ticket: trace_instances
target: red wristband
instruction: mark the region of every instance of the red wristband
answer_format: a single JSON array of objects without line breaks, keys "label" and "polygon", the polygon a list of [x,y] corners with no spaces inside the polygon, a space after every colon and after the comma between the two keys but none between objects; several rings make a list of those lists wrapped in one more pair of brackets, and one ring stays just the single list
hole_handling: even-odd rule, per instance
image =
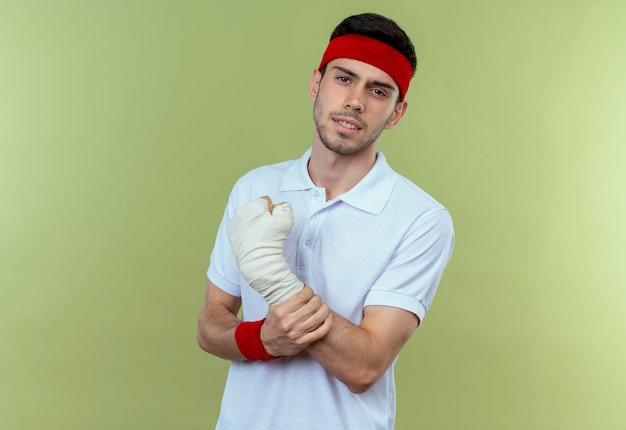
[{"label": "red wristband", "polygon": [[235,332],[235,338],[238,348],[244,357],[253,361],[268,361],[278,358],[268,353],[265,349],[261,341],[260,335],[261,327],[266,319],[261,319],[263,320],[248,322],[243,322],[238,325]]}]

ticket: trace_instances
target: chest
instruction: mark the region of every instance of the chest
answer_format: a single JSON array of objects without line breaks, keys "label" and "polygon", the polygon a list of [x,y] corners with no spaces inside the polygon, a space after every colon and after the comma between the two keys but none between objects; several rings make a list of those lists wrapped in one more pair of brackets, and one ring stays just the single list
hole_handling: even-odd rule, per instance
[{"label": "chest", "polygon": [[285,249],[285,257],[290,267],[303,282],[315,290],[332,309],[353,320],[357,320],[361,317],[364,300],[368,292],[383,272],[392,258],[402,238],[403,230],[394,219],[385,214],[376,215],[356,209],[342,202],[319,206],[294,204],[294,227],[287,241]]}]

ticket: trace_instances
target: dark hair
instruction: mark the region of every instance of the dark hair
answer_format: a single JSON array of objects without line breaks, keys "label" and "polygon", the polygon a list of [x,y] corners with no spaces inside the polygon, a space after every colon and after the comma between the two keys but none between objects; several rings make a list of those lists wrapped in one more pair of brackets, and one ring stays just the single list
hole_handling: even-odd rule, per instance
[{"label": "dark hair", "polygon": [[414,47],[409,37],[398,25],[395,21],[380,15],[372,13],[364,13],[346,18],[335,28],[331,35],[330,40],[342,35],[351,34],[359,34],[373,38],[389,45],[398,51],[406,57],[410,64],[414,75],[417,67],[417,60]]}]

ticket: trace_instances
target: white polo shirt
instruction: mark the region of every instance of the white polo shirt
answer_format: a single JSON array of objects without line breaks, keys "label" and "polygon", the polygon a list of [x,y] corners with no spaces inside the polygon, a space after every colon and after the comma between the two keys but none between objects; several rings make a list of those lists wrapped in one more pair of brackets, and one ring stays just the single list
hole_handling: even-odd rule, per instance
[{"label": "white polo shirt", "polygon": [[[325,201],[325,189],[315,186],[307,173],[310,149],[299,159],[259,168],[243,176],[233,188],[217,236],[208,271],[209,280],[226,292],[242,298],[244,321],[264,319],[268,307],[259,294],[250,288],[240,274],[228,242],[226,224],[238,207],[255,198],[267,195],[276,203],[287,201],[293,205],[295,223],[285,245],[285,257],[292,271],[318,294],[331,309],[357,325],[362,321],[364,307],[370,305],[394,306],[414,313],[422,320],[430,306],[444,269],[451,255],[454,239],[451,219],[446,209],[417,186],[392,170],[380,151],[373,169],[355,187],[331,201]],[[298,355],[267,362],[232,362],[223,398],[217,429],[293,430],[324,429],[392,429],[395,417],[395,387],[392,367],[365,393],[353,394],[304,351]]]}]

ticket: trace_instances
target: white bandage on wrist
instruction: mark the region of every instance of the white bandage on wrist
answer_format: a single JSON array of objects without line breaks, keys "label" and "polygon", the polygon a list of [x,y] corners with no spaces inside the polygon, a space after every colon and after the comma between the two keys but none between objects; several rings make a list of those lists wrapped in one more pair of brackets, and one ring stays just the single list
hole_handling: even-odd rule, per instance
[{"label": "white bandage on wrist", "polygon": [[280,304],[302,289],[304,285],[290,270],[283,256],[284,247],[287,237],[293,226],[293,212],[291,204],[284,202],[275,206],[270,213],[269,202],[264,198],[258,198],[240,207],[235,213],[227,226],[227,230],[232,250],[242,275],[252,288],[256,290],[270,305]]}]

